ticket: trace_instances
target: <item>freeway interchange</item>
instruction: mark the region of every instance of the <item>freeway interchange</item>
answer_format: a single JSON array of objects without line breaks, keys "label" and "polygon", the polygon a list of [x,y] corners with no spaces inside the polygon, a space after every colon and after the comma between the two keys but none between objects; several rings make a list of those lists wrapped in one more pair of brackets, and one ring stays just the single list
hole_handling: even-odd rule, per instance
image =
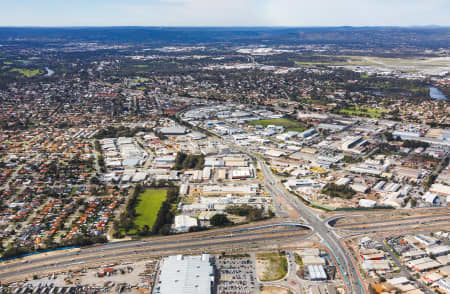
[{"label": "freeway interchange", "polygon": [[53,255],[39,254],[25,260],[0,264],[0,281],[9,281],[20,280],[24,277],[34,273],[55,272],[82,265],[114,262],[120,260],[143,258],[156,255],[162,255],[177,252],[186,252],[190,250],[201,252],[212,250],[220,251],[228,246],[248,248],[248,246],[265,244],[269,241],[272,243],[306,239],[312,235],[312,231],[308,225],[287,221],[274,221],[266,222],[222,229],[188,234],[177,235],[139,240],[112,243],[84,248],[80,250],[69,250]]},{"label": "freeway interchange", "polygon": [[445,211],[437,216],[414,216],[368,223],[359,223],[339,225],[335,225],[333,221],[350,215],[335,216],[327,219],[321,219],[316,213],[297,198],[286,191],[263,161],[259,161],[264,177],[264,183],[272,193],[285,199],[303,218],[304,222],[292,219],[277,218],[267,221],[200,232],[175,235],[138,240],[118,242],[88,247],[77,250],[66,250],[52,254],[39,254],[15,261],[3,262],[0,266],[0,281],[4,282],[13,281],[19,281],[34,274],[40,274],[58,272],[72,268],[148,258],[148,257],[183,253],[188,254],[198,254],[204,252],[214,252],[264,249],[269,243],[274,248],[282,244],[309,239],[314,235],[318,235],[324,244],[332,254],[341,271],[349,293],[364,293],[365,291],[360,283],[358,269],[336,232],[342,232],[362,234],[372,233],[375,228],[378,232],[398,231],[397,227],[393,228],[393,224],[405,226],[414,225],[418,222],[424,223],[437,224],[443,221],[448,223],[449,213]]},{"label": "freeway interchange", "polygon": [[363,294],[364,291],[356,269],[349,255],[334,233],[329,228],[317,215],[300,200],[292,196],[286,191],[275,177],[267,166],[262,160],[258,159],[260,165],[263,173],[266,186],[277,195],[283,197],[305,220],[321,238],[333,255],[340,268],[349,293]]}]

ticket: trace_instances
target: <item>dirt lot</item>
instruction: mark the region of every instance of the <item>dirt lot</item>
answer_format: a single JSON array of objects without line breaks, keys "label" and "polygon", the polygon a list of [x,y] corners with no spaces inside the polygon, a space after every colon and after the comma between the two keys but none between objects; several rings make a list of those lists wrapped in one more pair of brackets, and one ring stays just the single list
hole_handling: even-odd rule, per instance
[{"label": "dirt lot", "polygon": [[438,215],[444,213],[448,213],[448,210],[420,211],[406,210],[402,211],[395,210],[387,212],[354,212],[359,215],[346,217],[339,219],[336,224],[337,226],[341,225],[350,224],[365,223],[373,221],[399,220],[406,217],[412,217],[417,216],[415,217],[434,215]]},{"label": "dirt lot", "polygon": [[256,267],[256,271],[259,281],[274,281],[282,279],[287,273],[287,261],[286,256],[282,255],[277,252],[271,253],[260,253],[256,254],[255,263]]},{"label": "dirt lot", "polygon": [[105,283],[118,284],[124,283],[133,286],[144,286],[148,283],[145,274],[152,275],[156,269],[157,260],[147,260],[134,263],[127,263],[108,268],[113,268],[117,271],[113,274],[102,277],[98,277],[97,273],[105,271],[105,266],[84,271],[78,272],[68,272],[30,281],[29,284],[36,286],[40,284],[52,284],[56,287],[66,287],[78,285],[85,285],[95,287],[103,287]]},{"label": "dirt lot", "polygon": [[260,293],[263,294],[291,294],[292,292],[290,290],[283,288],[271,286],[264,286]]}]

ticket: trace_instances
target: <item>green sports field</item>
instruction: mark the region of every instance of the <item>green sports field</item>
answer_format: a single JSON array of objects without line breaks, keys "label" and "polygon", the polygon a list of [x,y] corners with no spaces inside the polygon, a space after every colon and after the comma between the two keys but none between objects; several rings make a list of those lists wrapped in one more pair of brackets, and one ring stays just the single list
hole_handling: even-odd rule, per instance
[{"label": "green sports field", "polygon": [[36,76],[42,73],[43,72],[39,69],[33,69],[35,70],[28,69],[14,68],[9,71],[13,72],[17,72],[28,78]]},{"label": "green sports field", "polygon": [[256,126],[256,125],[260,125],[264,127],[266,127],[269,125],[283,126],[284,127],[286,131],[291,131],[302,132],[306,130],[306,128],[304,124],[300,122],[298,122],[288,118],[280,118],[278,119],[268,119],[256,121],[253,121],[249,122],[249,125]]},{"label": "green sports field", "polygon": [[374,118],[381,118],[383,114],[387,113],[388,111],[386,110],[373,108],[357,107],[351,107],[346,109],[342,109],[338,112],[341,114],[345,114],[358,116],[362,116]]},{"label": "green sports field", "polygon": [[[137,217],[134,220],[135,228],[141,228],[148,225],[151,230],[155,221],[156,221],[158,213],[163,202],[166,200],[167,190],[160,190],[148,189],[139,195],[139,202],[136,208]],[[134,233],[130,231],[129,233]]]}]

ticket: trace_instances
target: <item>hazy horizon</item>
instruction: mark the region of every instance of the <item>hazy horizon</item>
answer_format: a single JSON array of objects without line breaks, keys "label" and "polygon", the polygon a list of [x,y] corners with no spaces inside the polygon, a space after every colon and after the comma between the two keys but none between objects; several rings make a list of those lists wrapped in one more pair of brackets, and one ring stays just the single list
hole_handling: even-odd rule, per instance
[{"label": "hazy horizon", "polygon": [[74,3],[52,0],[33,1],[27,0],[18,0],[2,4],[2,9],[0,13],[0,27],[111,27],[132,26],[155,27],[340,27],[344,26],[361,27],[385,27],[439,26],[446,27],[450,26],[450,1],[444,0],[432,0],[428,1],[418,0],[344,0],[340,1],[330,0],[317,0],[313,2],[302,0],[230,0],[226,1],[200,0],[97,0],[93,1],[81,0]]}]

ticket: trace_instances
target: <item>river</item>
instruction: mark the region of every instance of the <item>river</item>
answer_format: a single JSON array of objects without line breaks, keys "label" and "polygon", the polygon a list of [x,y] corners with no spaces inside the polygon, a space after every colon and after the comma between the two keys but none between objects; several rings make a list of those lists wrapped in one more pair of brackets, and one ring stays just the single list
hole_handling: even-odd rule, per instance
[{"label": "river", "polygon": [[432,86],[429,86],[430,91],[429,92],[431,98],[438,100],[447,100],[447,98],[444,93],[437,88]]},{"label": "river", "polygon": [[45,67],[45,69],[47,72],[46,76],[52,76],[55,72],[47,67]]}]

